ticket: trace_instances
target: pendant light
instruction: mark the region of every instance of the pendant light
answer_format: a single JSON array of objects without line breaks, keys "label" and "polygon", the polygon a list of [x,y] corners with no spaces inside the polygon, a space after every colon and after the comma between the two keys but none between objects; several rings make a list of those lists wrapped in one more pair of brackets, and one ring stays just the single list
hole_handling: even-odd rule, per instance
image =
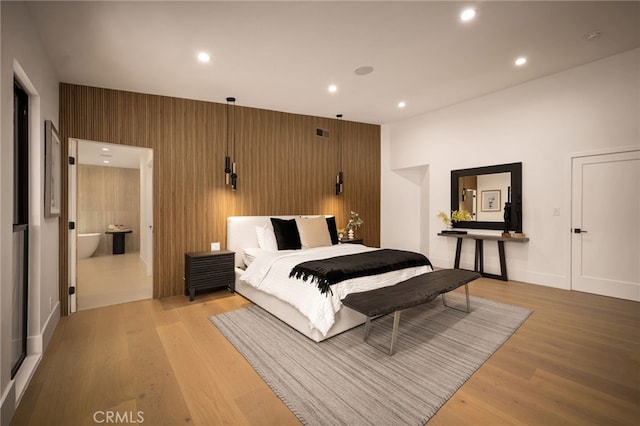
[{"label": "pendant light", "polygon": [[339,121],[337,142],[338,140],[338,172],[336,176],[335,193],[337,196],[342,194],[343,190],[343,186],[344,182],[342,168],[342,137],[343,129],[342,114],[337,114],[336,116]]},{"label": "pendant light", "polygon": [[[235,157],[236,155],[236,149],[235,136],[236,128],[235,124],[236,120],[235,99],[234,97],[226,97],[227,105],[227,137],[225,161],[225,185],[231,185],[231,188],[234,192],[237,188],[237,173]],[[229,154],[229,149],[231,145],[233,159]]]}]

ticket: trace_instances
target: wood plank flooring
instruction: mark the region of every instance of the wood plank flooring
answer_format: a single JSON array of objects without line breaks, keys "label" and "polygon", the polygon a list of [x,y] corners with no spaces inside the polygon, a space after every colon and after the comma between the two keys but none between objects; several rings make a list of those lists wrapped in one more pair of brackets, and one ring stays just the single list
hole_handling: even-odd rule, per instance
[{"label": "wood plank flooring", "polygon": [[146,274],[146,266],[140,257],[140,252],[135,252],[127,254],[94,256],[77,260],[77,281],[76,285],[77,297],[77,310],[83,310],[152,298],[153,289],[152,276]]},{"label": "wood plank flooring", "polygon": [[[210,315],[243,307],[250,303],[241,297],[223,290],[197,297],[191,304],[185,296],[135,302],[84,311],[62,318],[12,421],[12,425],[89,425],[105,419],[103,412],[114,412],[135,417],[139,411],[146,425],[296,425],[297,419],[208,320]],[[640,303],[519,283],[480,279],[469,285],[472,295],[530,308],[535,311],[520,328],[451,398],[430,421],[430,425],[526,424],[533,425],[574,424],[578,425],[635,424],[640,417]]]}]

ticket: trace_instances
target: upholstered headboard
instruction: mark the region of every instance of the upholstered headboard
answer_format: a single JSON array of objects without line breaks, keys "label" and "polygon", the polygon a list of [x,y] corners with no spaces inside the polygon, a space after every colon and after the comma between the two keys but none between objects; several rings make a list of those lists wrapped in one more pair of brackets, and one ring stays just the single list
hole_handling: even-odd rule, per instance
[{"label": "upholstered headboard", "polygon": [[[227,249],[235,252],[235,266],[243,266],[243,256],[245,248],[258,248],[258,243],[256,233],[256,226],[262,227],[266,226],[272,229],[271,218],[290,219],[302,216],[319,216],[317,215],[274,215],[270,216],[231,216],[227,218],[227,240],[226,245]],[[325,215],[325,217],[330,217],[333,215]]]}]

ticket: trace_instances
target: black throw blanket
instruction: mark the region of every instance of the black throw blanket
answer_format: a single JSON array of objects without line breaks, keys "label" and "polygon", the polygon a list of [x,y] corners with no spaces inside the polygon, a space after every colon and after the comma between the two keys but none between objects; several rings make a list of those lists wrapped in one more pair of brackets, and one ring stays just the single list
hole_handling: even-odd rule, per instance
[{"label": "black throw blanket", "polygon": [[331,292],[330,285],[349,279],[379,274],[402,269],[426,265],[432,266],[427,257],[419,253],[390,249],[381,249],[373,251],[304,262],[297,265],[291,270],[289,277],[301,278],[305,282],[310,279],[312,284],[314,281],[322,294]]}]

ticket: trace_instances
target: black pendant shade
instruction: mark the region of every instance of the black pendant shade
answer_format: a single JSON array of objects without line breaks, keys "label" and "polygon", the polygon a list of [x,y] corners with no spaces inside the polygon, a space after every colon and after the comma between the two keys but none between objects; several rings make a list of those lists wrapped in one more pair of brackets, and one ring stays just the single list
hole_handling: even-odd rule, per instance
[{"label": "black pendant shade", "polygon": [[336,196],[341,195],[343,191],[344,180],[343,176],[342,165],[342,137],[343,129],[342,114],[337,114],[336,116],[339,121],[337,142],[338,148],[337,147],[338,155],[338,172],[336,176],[335,191]]},{"label": "black pendant shade", "polygon": [[[237,188],[237,170],[235,158],[236,152],[235,133],[236,129],[235,120],[236,116],[235,105],[236,98],[232,97],[226,97],[227,105],[227,138],[225,160],[225,185],[231,185],[231,188],[234,192]],[[232,150],[233,160],[230,154],[230,145]]]}]

